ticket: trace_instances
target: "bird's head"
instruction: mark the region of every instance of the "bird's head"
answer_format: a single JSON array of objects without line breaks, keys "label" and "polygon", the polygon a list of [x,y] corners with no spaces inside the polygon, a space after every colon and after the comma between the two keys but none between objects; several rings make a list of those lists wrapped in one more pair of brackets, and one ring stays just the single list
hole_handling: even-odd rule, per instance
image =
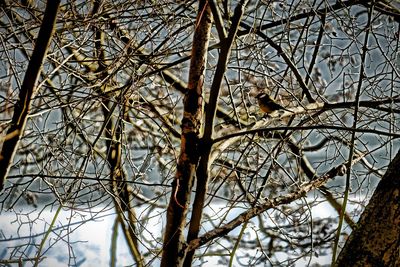
[{"label": "bird's head", "polygon": [[271,99],[271,97],[266,93],[260,93],[254,98],[259,99]]}]

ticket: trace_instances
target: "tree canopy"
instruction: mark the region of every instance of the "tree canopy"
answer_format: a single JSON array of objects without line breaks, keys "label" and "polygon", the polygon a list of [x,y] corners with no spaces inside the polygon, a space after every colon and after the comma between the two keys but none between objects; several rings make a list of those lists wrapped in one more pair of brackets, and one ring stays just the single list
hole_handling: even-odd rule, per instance
[{"label": "tree canopy", "polygon": [[[111,235],[110,266],[126,262],[138,266],[200,266],[212,262],[232,266],[288,266],[316,263],[335,264],[343,267],[359,235],[375,233],[369,222],[383,218],[374,228],[393,222],[393,228],[383,233],[390,234],[393,244],[399,244],[398,214],[399,174],[392,170],[398,169],[400,103],[399,2],[395,1],[240,1],[215,0],[183,1],[110,1],[0,0],[0,216],[11,209],[21,226],[25,214],[37,211],[39,215],[29,222],[48,220],[45,231],[32,242],[21,242],[13,249],[5,249],[0,263],[33,262],[36,266],[51,253],[52,244],[63,241],[72,252],[80,248],[64,238],[65,233],[54,226],[60,210],[69,210],[73,216],[82,218],[82,224],[113,212],[116,218],[114,234],[120,231],[129,249],[130,258],[122,260]],[[287,110],[264,114],[258,105],[256,95],[266,93]],[[398,249],[376,242],[369,250],[386,250],[385,258],[374,261],[393,266],[398,262]],[[50,220],[40,214],[49,209],[56,211]],[[79,260],[71,253],[68,265],[78,265]],[[7,244],[10,236],[0,234],[0,243]],[[381,213],[375,212],[386,203],[389,208]],[[31,227],[31,237],[43,230]],[[21,236],[17,228],[13,236]]]}]

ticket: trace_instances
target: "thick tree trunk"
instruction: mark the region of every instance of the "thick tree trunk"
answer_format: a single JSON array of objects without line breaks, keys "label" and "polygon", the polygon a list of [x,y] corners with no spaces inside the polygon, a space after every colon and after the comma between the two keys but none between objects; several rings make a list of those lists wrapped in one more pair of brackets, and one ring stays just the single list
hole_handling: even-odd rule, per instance
[{"label": "thick tree trunk", "polygon": [[351,234],[340,254],[336,262],[335,266],[369,266],[373,267],[378,266],[400,266],[400,172],[400,150],[389,166],[387,171],[378,185],[370,201],[362,215],[355,230]]},{"label": "thick tree trunk", "polygon": [[192,49],[188,88],[184,101],[184,113],[181,124],[182,131],[181,138],[181,149],[175,178],[172,185],[172,190],[169,205],[167,211],[167,223],[164,235],[164,244],[161,265],[165,267],[182,266],[185,255],[178,254],[184,250],[183,248],[185,241],[183,234],[186,222],[186,218],[190,201],[190,195],[199,158],[199,137],[202,118],[203,100],[203,89],[204,75],[207,59],[207,50],[210,36],[212,21],[212,15],[206,0],[201,0],[199,4],[198,18],[194,26],[195,30]]}]

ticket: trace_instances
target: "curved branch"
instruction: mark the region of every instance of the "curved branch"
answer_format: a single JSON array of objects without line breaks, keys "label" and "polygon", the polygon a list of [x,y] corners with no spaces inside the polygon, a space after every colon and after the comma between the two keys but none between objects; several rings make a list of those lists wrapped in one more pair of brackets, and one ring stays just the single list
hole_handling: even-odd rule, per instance
[{"label": "curved branch", "polygon": [[242,213],[238,216],[223,226],[215,229],[206,233],[198,238],[191,241],[190,242],[185,249],[187,251],[191,251],[196,249],[214,239],[225,235],[247,221],[270,209],[275,207],[293,202],[293,201],[302,197],[307,193],[325,184],[329,180],[335,178],[336,176],[340,176],[344,174],[345,165],[343,164],[333,168],[324,175],[317,179],[304,184],[296,191],[283,196],[276,197],[265,201],[265,203],[257,205],[250,209]]}]

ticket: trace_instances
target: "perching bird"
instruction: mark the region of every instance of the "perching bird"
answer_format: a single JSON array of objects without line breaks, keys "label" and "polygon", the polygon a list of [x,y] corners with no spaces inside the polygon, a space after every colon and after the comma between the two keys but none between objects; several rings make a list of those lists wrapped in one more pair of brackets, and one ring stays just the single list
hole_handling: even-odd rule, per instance
[{"label": "perching bird", "polygon": [[287,109],[276,103],[274,99],[271,98],[268,94],[264,93],[259,93],[256,97],[256,98],[258,101],[259,106],[261,110],[267,114],[269,114],[275,111],[281,110],[285,110],[290,112],[294,112],[292,111]]}]

